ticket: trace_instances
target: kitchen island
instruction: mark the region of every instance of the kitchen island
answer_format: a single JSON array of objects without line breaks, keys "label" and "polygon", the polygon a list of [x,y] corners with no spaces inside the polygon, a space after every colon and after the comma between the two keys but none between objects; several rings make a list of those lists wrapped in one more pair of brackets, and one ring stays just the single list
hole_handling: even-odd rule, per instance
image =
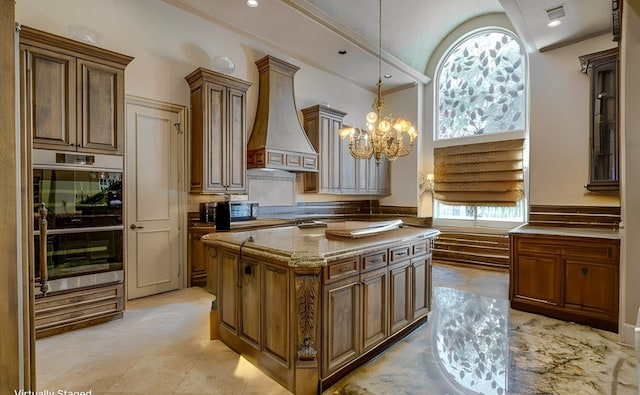
[{"label": "kitchen island", "polygon": [[349,230],[370,227],[372,223],[347,221],[327,224],[327,228],[290,226],[241,232],[216,233],[203,236],[202,240],[211,249],[210,254],[217,259],[219,336],[224,343],[245,357],[295,394],[316,394],[327,388],[351,370],[377,355],[425,321],[430,308],[431,286],[431,242],[440,232],[433,229],[406,226],[382,232],[365,233],[355,232],[352,237],[334,236]]}]

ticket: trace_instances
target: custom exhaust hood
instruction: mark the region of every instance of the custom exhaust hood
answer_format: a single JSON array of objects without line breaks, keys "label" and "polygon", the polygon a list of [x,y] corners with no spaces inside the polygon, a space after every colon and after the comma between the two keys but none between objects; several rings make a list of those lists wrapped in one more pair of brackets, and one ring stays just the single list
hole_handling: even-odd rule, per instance
[{"label": "custom exhaust hood", "polygon": [[318,168],[318,155],[311,144],[300,122],[294,98],[293,83],[293,76],[300,69],[298,67],[268,55],[255,62],[259,72],[259,95],[255,121],[247,147],[247,165],[249,169],[258,168],[275,169],[296,172],[316,172]]}]

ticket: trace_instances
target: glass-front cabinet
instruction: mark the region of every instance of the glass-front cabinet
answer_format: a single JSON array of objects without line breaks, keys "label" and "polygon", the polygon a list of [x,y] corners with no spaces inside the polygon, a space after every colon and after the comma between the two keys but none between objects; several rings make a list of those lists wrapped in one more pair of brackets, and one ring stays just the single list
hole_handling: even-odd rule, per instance
[{"label": "glass-front cabinet", "polygon": [[590,54],[579,57],[583,71],[590,77],[591,86],[590,103],[590,160],[589,183],[585,186],[589,191],[596,192],[617,193],[619,189],[619,153],[618,112],[618,47]]}]

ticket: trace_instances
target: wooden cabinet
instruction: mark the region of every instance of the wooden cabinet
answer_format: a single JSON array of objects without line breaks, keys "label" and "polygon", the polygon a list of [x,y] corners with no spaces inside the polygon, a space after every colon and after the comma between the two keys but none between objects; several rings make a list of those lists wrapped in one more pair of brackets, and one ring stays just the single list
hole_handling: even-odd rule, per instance
[{"label": "wooden cabinet", "polygon": [[340,138],[338,132],[343,126],[343,119],[347,113],[322,105],[317,105],[301,110],[304,118],[303,125],[306,133],[312,145],[319,155],[319,173],[304,173],[304,192],[358,195],[390,195],[389,170],[389,164],[385,159],[377,166],[375,159],[365,160],[356,159],[351,156],[348,147],[349,142]]},{"label": "wooden cabinet", "polygon": [[192,122],[190,144],[190,184],[191,192],[206,193],[238,193],[246,191],[246,136],[247,132],[246,109],[246,93],[251,84],[242,80],[201,68],[200,67],[185,78],[190,85]]},{"label": "wooden cabinet", "polygon": [[426,240],[413,244],[403,244],[387,249],[370,252],[357,258],[352,258],[330,264],[325,270],[325,285],[323,289],[323,341],[325,345],[323,359],[322,374],[324,378],[338,371],[347,364],[383,342],[391,336],[401,331],[428,313],[430,306],[431,284],[431,254]]},{"label": "wooden cabinet", "polygon": [[363,273],[360,277],[362,300],[362,338],[361,351],[365,352],[382,342],[389,335],[388,324],[388,304],[389,272],[387,268],[382,268]]},{"label": "wooden cabinet", "polygon": [[[265,247],[254,241],[231,246],[222,234],[219,239],[206,239],[205,244],[211,243],[218,261],[218,283],[219,335],[221,340],[235,351],[243,354],[293,393],[320,393],[354,368],[377,355],[426,319],[430,307],[431,285],[431,259],[430,240],[421,238],[409,240],[405,238],[395,241],[382,240],[379,246],[366,245],[361,251],[354,249],[340,257],[332,256],[327,263],[323,258],[310,257],[315,262],[322,262],[319,266],[293,265],[280,254],[264,254]],[[263,239],[259,230],[253,236],[257,240]]]},{"label": "wooden cabinet", "polygon": [[124,132],[124,69],[134,58],[23,26],[20,33],[21,69],[21,90],[24,110],[23,119],[25,130],[33,136],[33,147],[37,148],[92,153],[123,154]]},{"label": "wooden cabinet", "polygon": [[[218,271],[220,278],[218,282],[219,298],[219,312],[221,331],[221,338],[246,354],[252,355],[262,353],[269,359],[271,368],[284,375],[291,363],[290,328],[291,324],[290,311],[286,308],[290,295],[290,279],[288,269],[279,265],[253,258],[239,257],[236,253],[223,249],[218,249],[219,266]],[[228,338],[229,332],[235,338]]]},{"label": "wooden cabinet", "polygon": [[243,258],[240,264],[241,277],[239,285],[240,287],[239,298],[240,337],[253,347],[259,350],[261,342],[261,322],[260,317],[261,303],[261,276],[260,263],[256,260]]},{"label": "wooden cabinet", "polygon": [[408,324],[411,319],[411,268],[409,259],[394,264],[389,268],[390,288],[389,313],[390,319],[390,330],[392,334],[397,332]]},{"label": "wooden cabinet", "polygon": [[583,72],[587,73],[590,79],[590,160],[589,183],[584,187],[593,192],[617,192],[619,188],[619,135],[618,118],[619,112],[618,107],[618,47],[590,54],[579,57]]},{"label": "wooden cabinet", "polygon": [[96,324],[122,317],[124,308],[123,293],[123,284],[119,282],[105,285],[55,293],[42,297],[35,298],[34,308],[36,337],[40,338],[87,326]]},{"label": "wooden cabinet", "polygon": [[239,264],[237,254],[219,248],[218,252],[219,266],[218,270],[219,274],[218,287],[218,302],[220,325],[226,330],[238,337],[239,293]]},{"label": "wooden cabinet", "polygon": [[429,291],[431,289],[432,257],[430,255],[412,259],[411,264],[412,293],[411,297],[412,303],[412,319],[415,320],[426,316],[431,309],[431,295]]},{"label": "wooden cabinet", "polygon": [[[187,267],[187,287],[198,286],[204,287],[204,286],[208,285],[208,268],[210,260],[215,258],[210,257],[209,254],[208,248],[200,239],[203,235],[214,232],[214,228],[194,227],[189,227],[188,230]],[[215,293],[215,289],[210,291]]]},{"label": "wooden cabinet", "polygon": [[516,309],[548,315],[556,318],[568,320],[616,332],[618,328],[619,274],[619,239],[586,238],[563,236],[551,236],[511,234],[511,263],[510,292],[511,306]]},{"label": "wooden cabinet", "polygon": [[323,320],[325,324],[322,332],[324,348],[322,362],[322,376],[328,376],[359,356],[361,351],[360,344],[360,286],[358,274],[325,285],[323,292]]}]

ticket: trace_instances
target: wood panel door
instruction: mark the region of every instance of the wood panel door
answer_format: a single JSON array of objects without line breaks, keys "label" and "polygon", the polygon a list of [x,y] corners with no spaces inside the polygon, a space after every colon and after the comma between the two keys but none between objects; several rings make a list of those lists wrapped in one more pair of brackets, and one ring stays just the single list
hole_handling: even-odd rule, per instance
[{"label": "wood panel door", "polygon": [[219,274],[218,284],[219,302],[219,314],[220,324],[236,336],[238,335],[238,267],[238,259],[236,254],[218,248],[219,266],[218,270]]},{"label": "wood panel door", "polygon": [[262,308],[263,314],[264,342],[263,351],[272,357],[283,367],[289,367],[291,358],[290,355],[290,311],[287,307],[291,296],[290,291],[289,273],[288,269],[281,266],[264,262],[263,265],[263,286],[261,299],[263,304]]},{"label": "wood panel door", "polygon": [[514,275],[511,280],[513,285],[513,294],[512,298],[522,299],[546,304],[557,305],[562,305],[562,260],[560,255],[540,254],[528,252],[518,254],[515,259],[514,268]]},{"label": "wood panel door", "polygon": [[599,262],[576,258],[565,258],[565,295],[564,302],[566,307],[581,309],[612,316],[617,316],[618,312],[618,304],[619,294],[618,285],[619,273],[618,266],[610,264],[603,264]]},{"label": "wood panel door", "polygon": [[432,257],[429,255],[412,260],[411,268],[412,272],[411,279],[412,277],[412,319],[415,320],[427,315],[430,309],[430,303],[431,297],[430,293],[431,285],[431,263]]},{"label": "wood panel door", "polygon": [[247,161],[246,152],[246,91],[237,89],[227,88],[227,129],[225,134],[225,138],[227,142],[227,148],[223,164],[226,169],[225,176],[225,184],[227,193],[243,193],[246,189],[246,165]]},{"label": "wood panel door", "polygon": [[393,265],[389,269],[389,280],[390,284],[389,295],[389,302],[390,336],[407,326],[410,322],[412,313],[411,306],[411,271],[410,260],[406,260]]},{"label": "wood panel door", "polygon": [[80,94],[78,99],[81,105],[77,113],[77,124],[80,129],[78,136],[78,151],[85,152],[92,152],[123,155],[124,109],[124,73],[123,69],[81,59],[77,59],[77,82]]},{"label": "wood panel door", "polygon": [[259,351],[261,347],[261,273],[259,261],[243,258],[240,264],[240,330],[240,337],[246,342]]},{"label": "wood panel door", "polygon": [[378,344],[387,337],[388,331],[388,267],[382,268],[368,272],[361,275],[362,301],[362,326],[363,330],[362,347],[362,351],[364,352]]},{"label": "wood panel door", "polygon": [[76,61],[75,57],[36,47],[21,44],[21,64],[22,106],[25,110],[25,122],[27,130],[33,136],[33,148],[39,148],[74,151],[76,142],[76,119],[75,115],[76,103]]},{"label": "wood panel door", "polygon": [[128,300],[180,288],[180,275],[183,264],[179,201],[180,184],[178,174],[183,163],[179,162],[181,136],[175,125],[180,125],[182,121],[181,111],[176,107],[163,106],[157,103],[141,99],[127,98],[127,149],[125,175],[125,199],[127,231],[126,246],[126,277]]},{"label": "wood panel door", "polygon": [[359,276],[356,275],[325,286],[323,296],[323,319],[322,338],[323,342],[322,377],[326,377],[357,357],[360,353],[360,309]]}]

